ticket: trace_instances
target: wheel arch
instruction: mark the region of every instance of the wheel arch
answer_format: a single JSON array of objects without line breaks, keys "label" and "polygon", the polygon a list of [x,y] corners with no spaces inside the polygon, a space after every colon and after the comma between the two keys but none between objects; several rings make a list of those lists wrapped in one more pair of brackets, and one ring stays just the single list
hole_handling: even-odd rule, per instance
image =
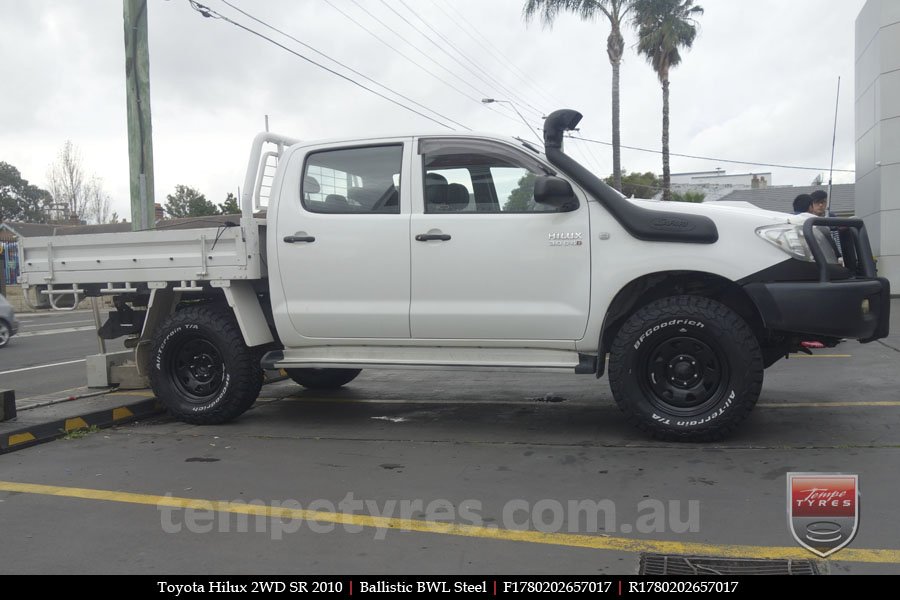
[{"label": "wheel arch", "polygon": [[713,299],[729,307],[744,319],[753,331],[762,346],[764,341],[766,332],[761,314],[753,301],[740,285],[724,277],[708,272],[683,270],[685,271],[668,271],[645,274],[627,283],[614,297],[608,308],[602,324],[598,349],[599,355],[597,377],[602,377],[605,367],[605,359],[620,328],[629,317],[642,307],[660,298],[675,295],[695,295]]},{"label": "wheel arch", "polygon": [[245,344],[249,347],[263,347],[278,341],[271,315],[271,308],[266,295],[261,298],[250,281],[216,282],[200,293],[185,294],[175,291],[174,286],[169,284],[151,289],[147,305],[147,312],[139,341],[136,348],[136,360],[139,371],[143,376],[149,373],[150,359],[150,350],[156,330],[167,318],[187,302],[211,302],[226,305],[235,318]]}]

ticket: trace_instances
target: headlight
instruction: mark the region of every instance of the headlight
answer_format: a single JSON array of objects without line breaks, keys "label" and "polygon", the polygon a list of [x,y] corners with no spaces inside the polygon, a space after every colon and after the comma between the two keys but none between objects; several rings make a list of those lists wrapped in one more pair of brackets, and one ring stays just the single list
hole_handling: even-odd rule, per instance
[{"label": "headlight", "polygon": [[[801,225],[779,224],[780,225],[764,226],[756,229],[756,233],[763,239],[775,245],[794,258],[808,262],[815,262],[814,257],[807,241],[804,236]],[[822,226],[814,226],[813,234],[820,249],[821,249],[827,263],[837,264],[838,260],[830,240],[830,231],[828,227]]]},{"label": "headlight", "polygon": [[808,244],[803,235],[801,226],[789,224],[778,224],[780,225],[764,226],[756,229],[756,233],[763,239],[773,244],[791,256],[797,259],[809,262],[814,262],[814,258]]}]

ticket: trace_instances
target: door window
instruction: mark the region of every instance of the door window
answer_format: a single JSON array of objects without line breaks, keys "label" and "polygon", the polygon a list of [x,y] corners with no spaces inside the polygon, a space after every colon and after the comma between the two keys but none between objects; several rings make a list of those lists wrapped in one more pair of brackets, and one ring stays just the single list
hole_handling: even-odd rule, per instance
[{"label": "door window", "polygon": [[546,173],[546,169],[536,160],[499,145],[480,141],[467,143],[454,140],[422,140],[419,153],[423,153],[425,213],[518,213],[557,212],[558,208],[534,202],[534,184],[536,177]]},{"label": "door window", "polygon": [[302,205],[308,212],[338,214],[398,214],[400,210],[400,184],[403,146],[398,145],[338,149],[311,153],[306,160],[301,187]]}]

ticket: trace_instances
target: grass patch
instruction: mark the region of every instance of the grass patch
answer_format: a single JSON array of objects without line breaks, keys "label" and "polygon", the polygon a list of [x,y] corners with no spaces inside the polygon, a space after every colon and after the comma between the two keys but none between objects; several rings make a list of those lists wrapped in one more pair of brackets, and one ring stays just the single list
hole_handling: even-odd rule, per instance
[{"label": "grass patch", "polygon": [[95,425],[90,425],[92,426],[71,430],[65,433],[62,439],[67,440],[74,440],[83,438],[91,434],[96,433],[100,431],[99,427]]}]

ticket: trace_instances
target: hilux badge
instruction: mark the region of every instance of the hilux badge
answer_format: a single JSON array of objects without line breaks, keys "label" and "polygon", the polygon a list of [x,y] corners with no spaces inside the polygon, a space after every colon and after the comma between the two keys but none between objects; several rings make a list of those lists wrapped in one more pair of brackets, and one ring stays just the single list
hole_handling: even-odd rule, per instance
[{"label": "hilux badge", "polygon": [[579,246],[583,244],[583,234],[580,232],[557,232],[557,233],[548,233],[549,245],[554,246]]}]

